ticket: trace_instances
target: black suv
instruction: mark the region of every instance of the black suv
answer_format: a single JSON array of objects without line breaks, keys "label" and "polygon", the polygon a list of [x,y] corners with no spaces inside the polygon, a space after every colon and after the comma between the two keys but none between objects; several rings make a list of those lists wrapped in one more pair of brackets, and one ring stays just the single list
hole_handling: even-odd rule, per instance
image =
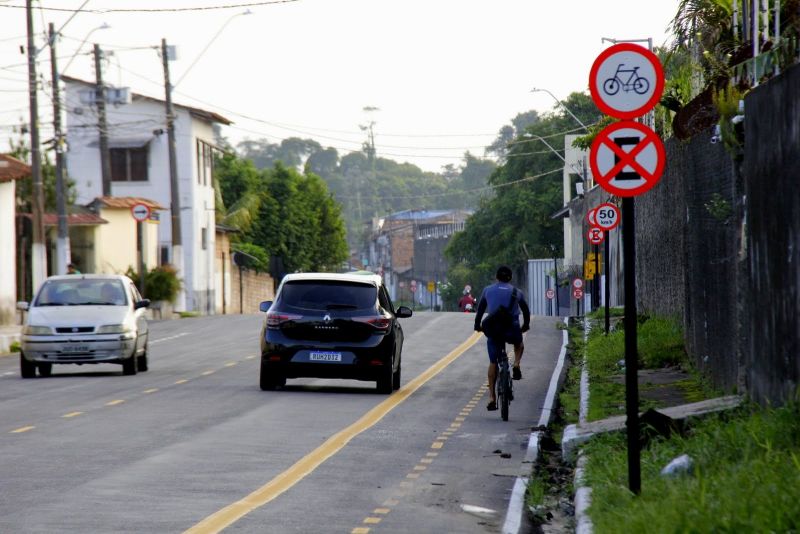
[{"label": "black suv", "polygon": [[267,313],[261,332],[261,355],[260,386],[262,390],[270,390],[285,384],[287,378],[307,377],[328,378],[346,378],[377,382],[377,392],[388,394],[400,387],[403,332],[397,319],[412,316],[412,309],[402,306],[395,310],[380,276],[371,273],[359,274],[303,273],[287,275],[280,284],[275,301],[262,302],[259,309]]}]

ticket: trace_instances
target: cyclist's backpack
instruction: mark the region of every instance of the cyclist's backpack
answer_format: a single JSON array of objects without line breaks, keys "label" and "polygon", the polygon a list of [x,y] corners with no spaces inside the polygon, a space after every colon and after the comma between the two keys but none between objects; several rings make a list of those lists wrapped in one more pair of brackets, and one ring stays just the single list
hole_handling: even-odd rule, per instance
[{"label": "cyclist's backpack", "polygon": [[504,338],[513,323],[513,319],[512,311],[517,300],[517,289],[513,288],[511,300],[508,307],[501,306],[493,313],[486,316],[481,323],[481,328],[485,335],[490,338]]}]

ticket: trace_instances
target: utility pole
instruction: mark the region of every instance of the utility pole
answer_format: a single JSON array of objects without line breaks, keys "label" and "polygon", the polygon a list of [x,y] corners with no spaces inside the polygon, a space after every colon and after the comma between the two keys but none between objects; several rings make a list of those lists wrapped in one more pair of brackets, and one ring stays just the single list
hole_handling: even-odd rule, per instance
[{"label": "utility pole", "polygon": [[[166,39],[162,39],[161,50],[165,87],[165,99],[168,140],[168,151],[171,197],[171,226],[172,248],[172,262],[177,272],[178,278],[182,277],[184,269],[184,260],[182,248],[179,185],[177,169],[175,132],[175,116],[172,101],[172,88],[170,80],[168,49]],[[182,285],[177,298],[176,311],[185,311],[185,293]]]},{"label": "utility pole", "polygon": [[95,101],[97,106],[98,114],[99,143],[101,163],[102,187],[102,192],[103,196],[111,196],[111,168],[110,155],[108,143],[108,132],[106,116],[106,90],[103,82],[101,61],[102,57],[102,52],[99,45],[95,43],[94,48],[94,54],[96,81]]},{"label": "utility pole", "polygon": [[47,276],[47,253],[45,241],[44,222],[44,200],[39,132],[36,65],[35,58],[36,54],[33,23],[32,0],[26,0],[28,72],[30,119],[32,185],[32,196],[31,200],[32,214],[32,236],[31,269],[32,291],[35,293]]},{"label": "utility pole", "polygon": [[57,274],[66,274],[67,266],[71,259],[67,219],[64,168],[65,170],[63,139],[61,127],[61,116],[59,82],[56,51],[56,42],[57,34],[54,28],[54,23],[49,23],[49,39],[51,59],[52,89],[54,116],[53,124],[54,128],[54,137],[56,184],[56,198],[58,218],[58,234],[56,250],[57,258]]}]

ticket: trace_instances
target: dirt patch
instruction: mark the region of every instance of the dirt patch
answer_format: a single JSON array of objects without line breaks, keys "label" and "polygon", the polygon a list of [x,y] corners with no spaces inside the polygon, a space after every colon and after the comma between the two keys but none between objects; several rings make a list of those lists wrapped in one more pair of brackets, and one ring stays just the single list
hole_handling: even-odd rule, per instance
[{"label": "dirt patch", "polygon": [[[639,392],[641,400],[655,408],[662,408],[686,404],[697,400],[692,398],[687,390],[686,384],[692,380],[692,375],[678,367],[668,367],[661,369],[642,369],[638,371]],[[624,375],[614,375],[608,379],[615,383],[624,384],[625,380]]]}]

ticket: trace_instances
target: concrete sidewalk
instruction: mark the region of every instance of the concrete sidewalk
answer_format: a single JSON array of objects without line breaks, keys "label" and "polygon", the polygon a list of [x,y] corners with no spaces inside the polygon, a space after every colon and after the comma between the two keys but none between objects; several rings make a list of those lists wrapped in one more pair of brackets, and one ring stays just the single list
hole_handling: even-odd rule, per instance
[{"label": "concrete sidewalk", "polygon": [[0,325],[0,356],[5,355],[10,352],[10,348],[13,343],[20,341],[22,326],[18,325]]}]

